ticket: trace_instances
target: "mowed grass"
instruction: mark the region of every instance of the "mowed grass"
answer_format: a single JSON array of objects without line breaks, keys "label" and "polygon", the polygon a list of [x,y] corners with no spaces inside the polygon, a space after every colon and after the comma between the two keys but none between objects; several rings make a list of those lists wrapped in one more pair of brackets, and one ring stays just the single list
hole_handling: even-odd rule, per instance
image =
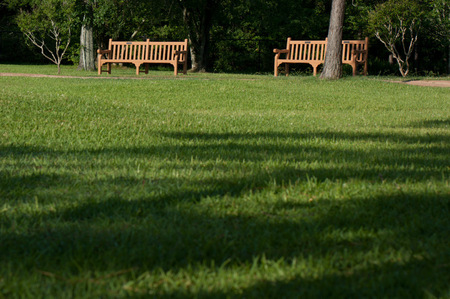
[{"label": "mowed grass", "polygon": [[161,72],[136,80],[0,77],[0,298],[119,298],[123,297],[198,298],[344,298],[450,298],[450,90],[389,83],[375,78],[346,78],[331,83],[311,77],[288,77],[204,74],[170,77],[171,72]]}]

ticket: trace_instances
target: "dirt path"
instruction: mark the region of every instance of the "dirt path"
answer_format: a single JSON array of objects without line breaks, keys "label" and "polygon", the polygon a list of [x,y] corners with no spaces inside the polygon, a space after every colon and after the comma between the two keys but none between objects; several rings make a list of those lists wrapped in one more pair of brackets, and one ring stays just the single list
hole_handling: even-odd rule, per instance
[{"label": "dirt path", "polygon": [[148,79],[148,76],[147,78],[143,77],[115,77],[109,76],[105,77],[95,76],[84,76],[86,77],[80,76],[72,76],[52,75],[37,74],[19,73],[0,73],[0,77],[4,76],[15,77],[24,77],[45,78],[62,78],[83,79]]},{"label": "dirt path", "polygon": [[400,82],[402,83],[410,85],[422,86],[437,87],[450,87],[450,80],[412,80],[408,81]]},{"label": "dirt path", "polygon": [[[15,77],[35,77],[40,78],[44,77],[49,78],[62,78],[85,79],[132,79],[136,80],[149,79],[162,78],[160,77],[123,77],[101,76],[90,76],[86,77],[74,76],[49,75],[38,74],[16,73],[0,73],[0,77],[4,76]],[[421,86],[450,88],[450,80],[420,80],[398,81],[392,81],[394,80],[386,82],[398,83],[412,85]],[[175,77],[169,77],[172,79]]]}]

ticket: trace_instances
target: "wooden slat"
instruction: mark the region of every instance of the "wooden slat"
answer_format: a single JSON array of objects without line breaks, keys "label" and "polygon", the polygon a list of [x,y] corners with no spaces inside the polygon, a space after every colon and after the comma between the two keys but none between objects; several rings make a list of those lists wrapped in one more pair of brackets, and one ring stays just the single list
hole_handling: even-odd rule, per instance
[{"label": "wooden slat", "polygon": [[306,59],[311,60],[311,53],[312,55],[311,50],[311,46],[313,45],[309,44],[306,46],[308,46],[307,51],[308,52],[307,55],[308,58]]},{"label": "wooden slat", "polygon": [[321,56],[320,60],[324,60],[325,58],[325,54],[326,44],[323,44],[321,47]]},{"label": "wooden slat", "polygon": [[302,54],[300,58],[300,60],[306,60],[307,58],[308,49],[308,45],[307,43],[303,43],[302,46]]}]

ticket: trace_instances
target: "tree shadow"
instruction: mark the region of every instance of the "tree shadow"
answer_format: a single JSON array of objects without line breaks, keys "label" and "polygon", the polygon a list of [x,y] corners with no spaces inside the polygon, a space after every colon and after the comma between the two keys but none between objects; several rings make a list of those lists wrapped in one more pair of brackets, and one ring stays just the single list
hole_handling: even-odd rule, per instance
[{"label": "tree shadow", "polygon": [[[35,268],[55,273],[79,267],[101,271],[135,268],[142,272],[154,269],[177,271],[192,265],[205,263],[220,266],[226,262],[229,266],[254,263],[255,258],[263,256],[268,260],[276,261],[282,259],[290,261],[307,257],[317,261],[332,259],[336,274],[314,278],[297,277],[287,281],[260,281],[242,293],[224,292],[204,294],[213,297],[252,297],[256,295],[273,297],[294,292],[308,296],[348,296],[352,295],[395,296],[414,294],[424,294],[425,290],[438,296],[446,289],[443,281],[448,281],[450,257],[448,253],[450,220],[435,217],[450,212],[448,197],[423,194],[368,198],[353,198],[354,204],[341,205],[337,202],[322,200],[315,203],[262,205],[260,214],[214,215],[211,210],[194,208],[185,209],[171,205],[159,206],[150,197],[132,202],[119,198],[112,198],[99,202],[93,202],[45,215],[36,215],[37,219],[47,217],[47,225],[30,228],[27,232],[3,234],[0,265],[12,260],[23,267],[31,269]],[[366,260],[345,261],[346,256],[364,256],[368,251],[386,255],[386,261],[374,260],[373,264]],[[169,293],[167,297],[184,297],[187,293]],[[371,232],[372,237],[358,235],[362,231]],[[285,216],[297,212],[301,217]],[[50,225],[53,220],[58,220],[58,225]],[[406,253],[406,257],[401,257],[400,252]]]},{"label": "tree shadow", "polygon": [[413,123],[413,124],[410,125],[415,128],[450,128],[450,119],[443,119],[441,120],[426,120]]},{"label": "tree shadow", "polygon": [[[11,263],[21,269],[39,269],[52,272],[65,271],[77,272],[79,268],[101,271],[135,268],[142,272],[157,269],[177,271],[190,265],[213,262],[217,267],[226,263],[230,265],[250,264],[260,255],[275,261],[282,259],[289,261],[306,257],[320,261],[335,256],[342,258],[335,263],[336,274],[311,278],[295,277],[287,281],[260,281],[242,291],[204,292],[205,297],[278,297],[291,292],[313,297],[333,296],[392,297],[429,292],[438,296],[446,289],[443,281],[450,281],[448,248],[450,237],[450,219],[441,217],[450,213],[449,194],[427,193],[401,193],[389,196],[375,195],[369,198],[354,196],[344,204],[330,200],[267,203],[259,202],[251,214],[246,210],[225,211],[197,203],[206,198],[218,198],[222,204],[232,206],[235,198],[259,193],[274,182],[303,181],[313,177],[319,182],[339,180],[343,182],[359,179],[370,181],[423,181],[446,174],[443,165],[448,165],[449,142],[443,133],[429,136],[414,136],[399,134],[363,134],[335,132],[300,133],[208,134],[176,132],[159,133],[167,138],[176,139],[174,143],[142,147],[55,151],[47,148],[19,146],[1,146],[0,155],[17,161],[18,165],[32,169],[29,176],[2,169],[0,185],[4,199],[11,201],[32,200],[37,191],[52,199],[54,188],[70,188],[64,200],[69,202],[53,210],[27,212],[12,219],[1,217],[0,265]],[[238,177],[230,175],[201,178],[137,178],[131,175],[117,178],[85,179],[78,177],[76,188],[72,188],[77,174],[54,174],[42,173],[27,162],[19,162],[26,157],[42,157],[53,159],[63,156],[76,158],[78,169],[91,157],[126,156],[135,159],[158,157],[168,159],[178,159],[187,168],[190,161],[224,161],[224,172],[231,162],[250,161],[257,168]],[[362,150],[356,147],[337,148],[306,142],[315,139],[327,141],[382,142],[389,140],[402,146],[389,150],[382,148]],[[380,251],[388,257],[399,252],[411,252],[410,257],[402,260],[391,259],[373,264],[347,265],[344,256],[361,256],[370,251]],[[325,166],[306,169],[290,165],[265,167],[257,166],[269,159],[280,161],[318,161]],[[76,201],[79,190],[90,190],[92,186],[114,186],[118,193],[85,194],[82,201]],[[126,193],[127,188],[142,188],[141,196],[130,198]],[[167,297],[186,297],[186,293],[170,292]],[[420,143],[427,146],[413,148],[409,145]],[[307,141],[293,146],[292,140]],[[362,237],[360,231],[372,232]],[[21,222],[26,224],[26,228],[18,228]],[[379,167],[370,167],[371,161]],[[401,167],[413,164],[415,168]]]}]

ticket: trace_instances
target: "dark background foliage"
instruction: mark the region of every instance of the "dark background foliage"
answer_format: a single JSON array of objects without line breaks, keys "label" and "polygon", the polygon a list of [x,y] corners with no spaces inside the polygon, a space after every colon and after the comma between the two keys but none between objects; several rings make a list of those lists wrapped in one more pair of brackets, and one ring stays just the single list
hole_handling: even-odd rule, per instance
[{"label": "dark background foliage", "polygon": [[[184,17],[186,6],[194,16],[201,16],[206,6],[214,4],[215,11],[209,36],[210,45],[206,60],[206,70],[216,72],[263,73],[273,71],[273,48],[285,48],[286,38],[301,39],[323,39],[327,36],[331,0],[288,0],[284,1],[266,0],[198,0],[184,1],[184,6],[173,0],[139,1],[107,0],[72,0],[77,2],[80,8],[80,17],[83,13],[82,7],[88,3],[93,6],[94,18],[94,37],[97,48],[104,48],[109,38],[120,40],[142,40],[148,38],[155,40],[180,40],[188,37],[190,31]],[[437,75],[448,74],[449,43],[448,32],[449,27],[448,20],[443,21],[439,14],[448,14],[448,4],[441,0],[418,0],[426,12],[420,31],[418,44],[412,60],[412,73],[419,75]],[[347,4],[343,39],[362,39],[366,36],[370,37],[369,60],[369,74],[375,75],[397,74],[397,66],[389,63],[389,53],[368,28],[368,15],[370,10],[383,1],[349,0]],[[7,0],[0,4],[0,63],[47,63],[34,48],[29,46],[15,22],[15,14],[26,5],[27,1]],[[64,63],[74,63],[78,62],[80,25],[73,34],[73,43]],[[312,69],[306,65],[294,66],[294,71],[310,73]],[[444,11],[435,9],[440,2]],[[349,74],[351,70],[343,68]]]}]

